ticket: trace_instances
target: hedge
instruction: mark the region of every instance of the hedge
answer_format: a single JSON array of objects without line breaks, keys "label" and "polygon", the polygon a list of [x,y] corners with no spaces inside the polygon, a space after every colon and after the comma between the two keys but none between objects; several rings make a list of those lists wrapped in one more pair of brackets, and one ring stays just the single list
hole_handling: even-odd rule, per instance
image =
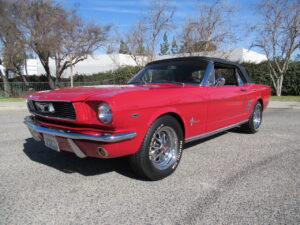
[{"label": "hedge", "polygon": [[[95,82],[120,84],[125,83],[137,73],[142,67],[126,66],[113,71],[97,73],[90,75],[79,75],[77,73],[74,77],[74,82]],[[300,95],[300,61],[293,61],[290,65],[288,70],[285,76],[283,84],[282,95]],[[274,94],[275,93],[271,79],[269,75],[269,70],[267,66],[266,62],[258,64],[248,63],[241,63],[245,68],[248,73],[253,79],[257,83],[261,84],[265,84],[271,86]],[[28,79],[29,82],[47,82],[47,78],[44,76],[29,76]],[[21,77],[17,77],[11,80],[13,82],[20,82],[22,81]],[[61,82],[69,82],[69,79],[61,79]]]},{"label": "hedge", "polygon": [[[300,95],[300,62],[298,61],[294,61],[290,63],[289,68],[284,78],[282,91],[282,95]],[[242,64],[245,68],[248,74],[252,77],[255,82],[255,83],[264,84],[268,85],[272,87],[272,94],[276,93],[272,83],[272,81],[269,74],[269,70],[266,62],[264,62],[259,64],[247,63],[242,63]]]}]

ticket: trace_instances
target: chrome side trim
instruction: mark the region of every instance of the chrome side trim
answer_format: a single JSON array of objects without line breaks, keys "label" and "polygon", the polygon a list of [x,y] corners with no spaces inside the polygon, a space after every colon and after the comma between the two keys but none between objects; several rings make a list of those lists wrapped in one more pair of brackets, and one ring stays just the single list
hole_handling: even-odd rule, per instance
[{"label": "chrome side trim", "polygon": [[111,143],[121,141],[128,140],[133,138],[136,137],[137,133],[135,132],[131,132],[113,135],[98,136],[94,136],[82,134],[74,133],[69,133],[59,130],[42,127],[38,125],[34,124],[34,123],[30,118],[26,117],[24,123],[31,129],[37,132],[42,133],[53,135],[70,139],[83,140],[89,140],[99,142]]},{"label": "chrome side trim", "polygon": [[67,139],[68,142],[74,153],[80,158],[85,158],[86,156],[80,149],[72,139]]},{"label": "chrome side trim", "polygon": [[67,102],[71,103],[73,101],[65,100],[39,100],[31,99],[27,99],[25,100],[30,101],[45,102]]},{"label": "chrome side trim", "polygon": [[213,135],[227,130],[232,128],[237,127],[249,121],[247,120],[234,124],[218,129],[210,132],[195,136],[185,139],[185,143],[187,143],[197,140],[205,138]]}]

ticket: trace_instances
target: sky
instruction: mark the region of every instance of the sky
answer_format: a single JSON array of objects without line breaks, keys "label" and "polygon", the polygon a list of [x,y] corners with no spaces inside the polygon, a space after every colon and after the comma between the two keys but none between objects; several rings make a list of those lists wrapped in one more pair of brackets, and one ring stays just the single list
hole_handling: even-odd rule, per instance
[{"label": "sky", "polygon": [[[139,18],[142,17],[150,3],[151,0],[60,0],[63,5],[67,8],[73,9],[76,8],[78,12],[85,20],[92,21],[105,25],[109,24],[113,25],[119,34],[129,31]],[[254,5],[260,2],[259,0],[225,0],[226,4],[233,6],[236,12],[234,17],[232,19],[234,26],[234,31],[238,40],[236,43],[231,43],[224,47],[225,49],[234,48],[250,48],[253,38],[253,36],[248,33],[246,28],[246,24],[253,24],[259,20],[258,16],[255,14]],[[174,23],[178,28],[169,34],[169,41],[172,40],[173,35],[179,34],[180,29],[186,20],[196,15],[197,11],[197,4],[199,4],[200,0],[169,0],[169,3],[176,7],[174,18]],[[213,2],[212,0],[203,0],[200,2],[208,3]]]}]

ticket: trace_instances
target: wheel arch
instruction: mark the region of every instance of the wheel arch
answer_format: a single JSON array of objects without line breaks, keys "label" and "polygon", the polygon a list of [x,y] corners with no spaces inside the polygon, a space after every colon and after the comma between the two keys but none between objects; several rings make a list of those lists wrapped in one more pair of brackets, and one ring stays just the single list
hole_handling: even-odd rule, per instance
[{"label": "wheel arch", "polygon": [[258,98],[256,102],[260,102],[262,106],[262,109],[264,109],[264,105],[263,100],[262,98]]},{"label": "wheel arch", "polygon": [[178,116],[180,115],[174,112],[168,112],[163,114],[159,117],[161,117],[167,115],[169,115],[173,117],[177,120],[180,125],[182,129],[183,134],[183,138],[185,138],[185,127],[184,122],[180,116]]},{"label": "wheel arch", "polygon": [[150,120],[149,122],[150,122],[148,126],[149,127],[150,127],[152,123],[161,117],[167,115],[171,116],[177,120],[180,125],[182,129],[183,134],[183,138],[185,138],[186,130],[186,128],[184,120],[180,114],[174,110],[164,110],[166,111],[161,111],[154,115],[153,116]]}]

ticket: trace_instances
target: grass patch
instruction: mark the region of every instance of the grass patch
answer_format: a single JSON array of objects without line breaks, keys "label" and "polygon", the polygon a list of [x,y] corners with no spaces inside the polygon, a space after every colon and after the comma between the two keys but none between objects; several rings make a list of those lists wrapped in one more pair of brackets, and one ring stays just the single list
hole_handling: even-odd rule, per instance
[{"label": "grass patch", "polygon": [[0,102],[22,102],[26,100],[23,98],[4,98],[0,97]]},{"label": "grass patch", "polygon": [[272,96],[271,99],[273,101],[293,101],[300,102],[300,96]]}]

